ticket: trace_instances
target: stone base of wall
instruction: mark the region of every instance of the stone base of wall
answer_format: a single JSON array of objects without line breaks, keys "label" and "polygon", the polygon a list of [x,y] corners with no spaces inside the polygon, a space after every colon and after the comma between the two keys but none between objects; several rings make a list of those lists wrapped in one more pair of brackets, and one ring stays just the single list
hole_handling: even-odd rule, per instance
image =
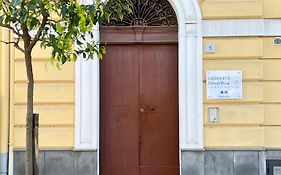
[{"label": "stone base of wall", "polygon": [[[182,151],[181,162],[182,170],[182,175],[266,175],[266,159],[281,159],[281,150],[232,150],[208,150],[204,151]],[[86,152],[45,150],[40,152],[40,162],[39,160],[40,175],[96,175],[97,165],[97,152]],[[14,151],[14,175],[24,175],[24,151]]]},{"label": "stone base of wall", "polygon": [[266,175],[266,159],[281,159],[281,150],[226,150],[209,150],[205,151],[182,151],[182,175]]},{"label": "stone base of wall", "polygon": [[[96,152],[85,152],[63,151],[57,151],[51,150],[53,151],[40,151],[39,163],[40,175],[96,175],[97,163],[97,156]],[[24,161],[24,151],[14,151],[14,175],[23,175],[25,171],[24,166],[25,166]]]}]

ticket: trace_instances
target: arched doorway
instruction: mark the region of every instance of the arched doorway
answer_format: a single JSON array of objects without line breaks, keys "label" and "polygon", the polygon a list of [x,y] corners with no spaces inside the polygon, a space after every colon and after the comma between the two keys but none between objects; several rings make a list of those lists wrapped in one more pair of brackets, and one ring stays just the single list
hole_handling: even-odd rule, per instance
[{"label": "arched doorway", "polygon": [[[179,133],[180,135],[179,142],[180,151],[182,152],[186,150],[202,150],[204,145],[203,140],[203,105],[202,54],[202,18],[199,3],[197,0],[168,0],[177,14],[178,30],[178,80],[179,102]],[[97,153],[97,174],[99,175],[99,164],[100,120],[100,70],[99,72],[100,64],[98,58],[90,62],[83,59],[82,54],[76,63],[75,98],[75,144],[74,149],[77,150],[92,151]],[[100,32],[98,27],[93,30],[94,35],[98,40],[100,37]],[[86,4],[94,3],[90,0],[82,0],[81,3]]]},{"label": "arched doorway", "polygon": [[100,164],[100,175],[179,175],[179,127],[178,82],[178,47],[177,22],[175,13],[167,0],[133,0],[133,13],[124,16],[124,21],[118,21],[113,17],[109,24],[100,27],[100,31],[101,41],[106,42],[107,53],[100,64],[100,148],[99,152]]}]

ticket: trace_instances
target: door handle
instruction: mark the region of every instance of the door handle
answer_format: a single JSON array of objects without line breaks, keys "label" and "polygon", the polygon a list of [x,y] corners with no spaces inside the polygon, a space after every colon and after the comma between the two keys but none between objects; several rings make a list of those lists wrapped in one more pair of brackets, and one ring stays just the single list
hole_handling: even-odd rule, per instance
[{"label": "door handle", "polygon": [[144,109],[142,108],[140,108],[140,112],[144,112]]}]

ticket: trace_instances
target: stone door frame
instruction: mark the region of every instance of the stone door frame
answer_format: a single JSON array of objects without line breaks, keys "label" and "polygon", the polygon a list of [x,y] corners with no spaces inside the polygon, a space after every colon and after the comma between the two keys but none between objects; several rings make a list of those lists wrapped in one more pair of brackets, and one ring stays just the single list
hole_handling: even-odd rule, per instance
[{"label": "stone door frame", "polygon": [[[179,142],[180,150],[202,150],[204,146],[203,141],[203,103],[202,58],[202,18],[199,4],[197,0],[168,0],[176,12],[178,23],[178,51],[179,55],[178,60],[179,80],[178,84],[179,90]],[[76,65],[75,109],[75,141],[74,150],[78,151],[81,150],[96,151],[99,156],[99,103],[100,99],[99,84],[99,62],[97,59],[93,61],[85,61],[82,57],[77,60]],[[99,39],[99,27],[96,27],[93,32],[96,38]],[[91,3],[87,0],[80,2],[84,4]],[[97,174],[99,174],[99,168],[97,168]],[[98,157],[97,158],[97,162],[99,162]]]}]

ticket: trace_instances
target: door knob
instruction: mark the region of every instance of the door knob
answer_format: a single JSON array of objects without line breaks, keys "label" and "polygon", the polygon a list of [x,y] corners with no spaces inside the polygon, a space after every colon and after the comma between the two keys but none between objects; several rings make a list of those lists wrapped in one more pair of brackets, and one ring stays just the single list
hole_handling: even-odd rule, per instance
[{"label": "door knob", "polygon": [[140,108],[140,112],[144,112],[144,109],[142,108]]}]

